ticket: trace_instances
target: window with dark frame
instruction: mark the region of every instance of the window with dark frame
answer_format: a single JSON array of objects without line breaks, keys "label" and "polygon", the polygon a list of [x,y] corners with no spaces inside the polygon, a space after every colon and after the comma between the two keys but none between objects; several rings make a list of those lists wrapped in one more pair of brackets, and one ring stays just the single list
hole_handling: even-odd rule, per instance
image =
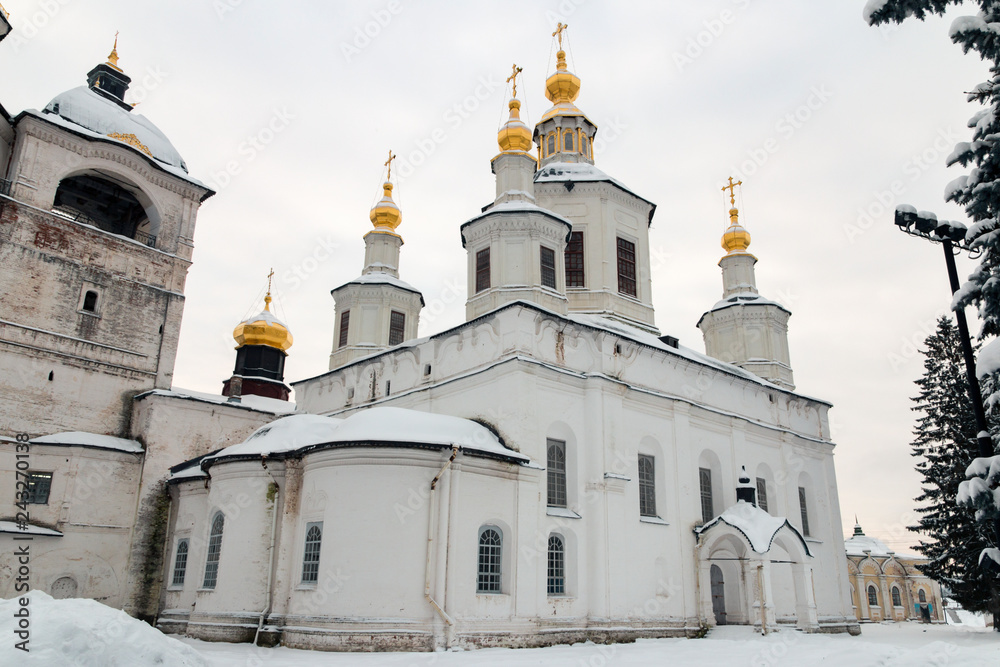
[{"label": "window with dark frame", "polygon": [[203,588],[210,589],[214,589],[217,582],[219,562],[221,553],[221,543],[224,526],[224,517],[221,512],[217,512],[213,518],[208,545],[204,578],[203,583]]},{"label": "window with dark frame", "polygon": [[185,579],[187,562],[189,547],[189,540],[185,538],[178,541],[175,556],[175,561],[171,586],[183,586]]},{"label": "window with dark frame", "polygon": [[476,293],[489,289],[491,285],[490,266],[490,248],[485,248],[476,252]]},{"label": "window with dark frame", "polygon": [[557,535],[550,535],[548,541],[547,564],[547,595],[565,595],[565,545],[563,539]]},{"label": "window with dark frame", "polygon": [[757,504],[759,508],[768,513],[768,506],[766,484],[766,479],[757,476],[756,480]]},{"label": "window with dark frame", "polygon": [[559,440],[547,439],[547,506],[552,507],[567,508],[566,460],[566,443]]},{"label": "window with dark frame", "polygon": [[49,472],[28,471],[27,494],[25,502],[29,504],[48,504],[53,473]]},{"label": "window with dark frame", "polygon": [[653,456],[639,454],[638,459],[638,471],[640,516],[653,517],[657,516],[656,508],[655,487],[655,462]]},{"label": "window with dark frame", "polygon": [[926,603],[926,594],[924,590],[925,589],[919,589],[918,592],[918,602],[922,604]]},{"label": "window with dark frame", "polygon": [[636,264],[635,243],[619,237],[617,241],[618,290],[622,294],[633,297],[637,297],[636,270]]},{"label": "window with dark frame", "polygon": [[338,342],[338,349],[346,346],[348,341],[348,337],[350,317],[350,310],[344,310],[341,315],[340,320],[340,326]]},{"label": "window with dark frame", "polygon": [[585,287],[584,262],[584,236],[582,231],[573,231],[571,235],[566,247],[564,259],[565,263],[566,287]]},{"label": "window with dark frame", "polygon": [[798,492],[802,525],[802,531],[804,536],[810,536],[806,491],[804,487],[798,487]]},{"label": "window with dark frame", "polygon": [[550,155],[555,153],[555,145],[556,147],[555,134],[553,133],[548,135],[547,140],[547,149],[546,156]]},{"label": "window with dark frame", "polygon": [[712,488],[711,470],[707,468],[699,468],[699,475],[700,495],[702,515],[702,520],[706,523],[714,517],[714,506]]},{"label": "window with dark frame", "polygon": [[402,343],[404,339],[405,319],[405,314],[398,311],[391,311],[390,316],[389,336],[388,343],[391,347]]},{"label": "window with dark frame", "polygon": [[480,529],[479,538],[477,578],[477,593],[500,593],[502,581],[502,538],[499,529],[489,526]]},{"label": "window with dark frame", "polygon": [[540,259],[541,281],[542,286],[556,289],[556,284],[555,255],[555,250],[541,245],[540,250]]},{"label": "window with dark frame", "polygon": [[322,536],[322,522],[307,523],[307,529],[304,549],[302,574],[301,579],[302,583],[316,583],[318,579],[319,564]]},{"label": "window with dark frame", "polygon": [[894,607],[901,607],[902,603],[899,589],[894,585],[891,590],[892,603]]},{"label": "window with dark frame", "polygon": [[868,602],[869,606],[874,607],[878,607],[878,602],[877,589],[873,586],[869,586],[867,590]]}]

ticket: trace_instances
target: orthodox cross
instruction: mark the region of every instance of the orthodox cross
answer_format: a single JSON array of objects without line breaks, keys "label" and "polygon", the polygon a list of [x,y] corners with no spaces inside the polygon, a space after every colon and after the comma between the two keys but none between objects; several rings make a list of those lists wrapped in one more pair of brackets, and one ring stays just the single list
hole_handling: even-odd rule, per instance
[{"label": "orthodox cross", "polygon": [[568,29],[568,24],[564,24],[560,22],[557,27],[556,31],[552,33],[552,36],[558,36],[560,51],[562,48],[562,33],[567,27]]},{"label": "orthodox cross", "polygon": [[384,166],[387,166],[387,175],[386,180],[389,181],[391,174],[391,163],[397,156],[393,154],[391,150],[389,152],[389,156],[387,160],[384,164]]},{"label": "orthodox cross", "polygon": [[516,79],[519,73],[522,72],[522,68],[518,67],[515,62],[512,66],[512,74],[505,80],[509,83],[512,83],[512,97],[516,97]]},{"label": "orthodox cross", "polygon": [[271,268],[268,277],[268,286],[267,293],[270,294],[271,290],[272,283],[272,279],[274,274],[273,268]]},{"label": "orthodox cross", "polygon": [[730,184],[720,189],[724,192],[728,189],[730,191],[731,205],[735,206],[735,200],[734,191],[736,186],[742,186],[742,181],[733,182],[733,178],[730,176],[728,179]]}]

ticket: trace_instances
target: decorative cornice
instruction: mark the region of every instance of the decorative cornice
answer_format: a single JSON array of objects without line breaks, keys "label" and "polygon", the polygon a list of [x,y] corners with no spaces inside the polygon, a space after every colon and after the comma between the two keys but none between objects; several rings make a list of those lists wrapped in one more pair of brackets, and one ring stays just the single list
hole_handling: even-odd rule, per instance
[{"label": "decorative cornice", "polygon": [[567,241],[567,233],[566,224],[545,214],[527,211],[506,213],[498,212],[494,215],[487,215],[473,220],[462,226],[461,231],[464,245],[470,242],[474,242],[493,235],[508,232],[527,232],[529,236],[538,236],[552,241],[564,243]]}]

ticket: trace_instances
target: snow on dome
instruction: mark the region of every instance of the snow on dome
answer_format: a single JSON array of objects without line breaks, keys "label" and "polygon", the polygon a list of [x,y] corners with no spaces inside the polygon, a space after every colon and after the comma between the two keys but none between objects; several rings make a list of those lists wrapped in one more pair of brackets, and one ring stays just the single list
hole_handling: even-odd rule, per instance
[{"label": "snow on dome", "polygon": [[586,163],[550,162],[536,173],[535,182],[548,182],[577,181],[581,182],[592,181],[606,181],[611,182],[623,188],[628,189],[625,185],[611,177],[593,165]]},{"label": "snow on dome", "polygon": [[147,623],[131,617],[124,612],[90,599],[75,598],[56,600],[42,591],[32,590],[26,594],[31,622],[29,653],[24,653],[14,647],[18,620],[14,614],[21,609],[18,599],[0,600],[0,631],[5,639],[0,649],[0,665],[61,665],[81,667],[129,667],[143,665],[168,665],[172,667],[208,667],[209,663],[193,648],[176,639],[167,636]]},{"label": "snow on dome", "polygon": [[752,304],[757,305],[774,305],[784,310],[783,306],[777,302],[764,298],[760,294],[751,292],[742,292],[731,295],[712,306],[710,312],[738,305]]},{"label": "snow on dome", "polygon": [[257,430],[242,443],[232,446],[204,459],[208,462],[226,458],[268,455],[291,452],[315,445],[383,444],[434,445],[445,447],[456,445],[462,450],[513,459],[523,463],[531,462],[529,458],[503,445],[494,433],[476,422],[461,418],[394,407],[377,407],[363,410],[343,419],[307,414],[289,416],[275,421]]},{"label": "snow on dome", "polygon": [[142,445],[138,441],[84,432],[62,432],[32,439],[30,444],[41,445],[52,445],[81,446],[95,448],[121,451],[133,453],[140,453],[144,451]]},{"label": "snow on dome", "polygon": [[[187,166],[173,145],[157,127],[142,115],[128,111],[85,86],[81,86],[59,94],[44,108],[42,117],[47,119],[51,116],[55,116],[105,137],[116,135],[127,137],[131,135],[148,150],[148,154],[157,161],[179,169],[187,174]],[[140,148],[129,142],[123,142],[144,153]]]},{"label": "snow on dome", "polygon": [[786,526],[800,539],[806,554],[811,556],[807,545],[799,532],[783,517],[775,517],[752,504],[740,500],[734,505],[728,508],[721,514],[696,530],[699,535],[720,523],[724,523],[736,529],[746,537],[753,550],[758,553],[767,553],[777,532]]}]

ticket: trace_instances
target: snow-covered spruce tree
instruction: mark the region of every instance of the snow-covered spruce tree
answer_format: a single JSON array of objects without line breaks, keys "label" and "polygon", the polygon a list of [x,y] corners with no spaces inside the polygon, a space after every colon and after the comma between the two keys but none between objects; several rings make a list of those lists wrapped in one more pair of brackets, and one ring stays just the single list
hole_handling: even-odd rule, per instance
[{"label": "snow-covered spruce tree", "polygon": [[[928,15],[943,14],[950,5],[968,4],[978,6],[977,16],[963,16],[953,21],[949,32],[951,39],[967,53],[974,52],[990,66],[990,80],[975,86],[968,96],[968,101],[983,106],[968,122],[972,132],[971,141],[959,143],[947,161],[949,166],[956,164],[972,168],[969,174],[956,179],[945,188],[945,199],[963,205],[972,223],[965,238],[968,244],[982,252],[980,263],[956,296],[953,305],[956,309],[975,304],[983,324],[979,339],[985,342],[979,354],[976,374],[988,383],[987,405],[994,414],[1000,411],[1000,285],[1000,141],[1000,0],[873,0],[869,0],[864,9],[864,18],[871,26],[892,22],[899,23],[911,16],[922,20]],[[965,472],[968,479],[960,484],[958,502],[975,508],[981,534],[989,544],[980,553],[981,563],[997,577],[1000,559],[1000,460],[994,448],[991,456],[975,459]],[[1000,578],[991,582],[992,606],[1000,597]]]},{"label": "snow-covered spruce tree", "polygon": [[[967,468],[978,455],[976,420],[968,398],[968,388],[958,329],[948,317],[938,320],[937,330],[925,340],[924,375],[916,381],[919,391],[913,410],[920,414],[915,428],[911,454],[918,459],[915,467],[922,477],[922,493],[915,499],[920,505],[916,511],[921,515],[918,524],[909,528],[923,535],[917,550],[930,561],[921,568],[922,572],[951,590],[953,598],[969,611],[992,611],[990,591],[991,575],[978,564],[982,550],[989,547],[974,517],[974,509],[957,505],[957,494]],[[990,421],[991,432],[997,432],[1000,420],[993,416]]]}]

